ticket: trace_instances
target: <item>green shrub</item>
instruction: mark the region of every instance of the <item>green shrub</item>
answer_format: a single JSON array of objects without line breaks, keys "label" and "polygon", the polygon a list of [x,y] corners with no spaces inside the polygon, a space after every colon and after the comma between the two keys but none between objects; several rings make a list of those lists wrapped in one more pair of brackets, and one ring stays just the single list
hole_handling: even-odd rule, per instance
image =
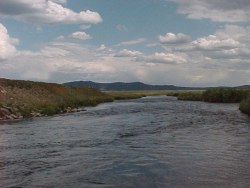
[{"label": "green shrub", "polygon": [[215,88],[217,89],[212,89],[206,90],[203,94],[203,100],[207,102],[225,103],[238,103],[240,102],[248,96],[249,92],[249,90],[232,89],[220,88]]},{"label": "green shrub", "polygon": [[250,115],[250,95],[248,98],[241,101],[239,109],[240,109],[240,111],[246,114]]},{"label": "green shrub", "polygon": [[170,92],[165,95],[169,96],[178,97],[181,93],[182,92]]},{"label": "green shrub", "polygon": [[190,92],[185,92],[179,93],[178,97],[177,95],[178,100],[183,100],[198,101],[202,101],[203,99],[203,92],[197,91],[188,91]]}]

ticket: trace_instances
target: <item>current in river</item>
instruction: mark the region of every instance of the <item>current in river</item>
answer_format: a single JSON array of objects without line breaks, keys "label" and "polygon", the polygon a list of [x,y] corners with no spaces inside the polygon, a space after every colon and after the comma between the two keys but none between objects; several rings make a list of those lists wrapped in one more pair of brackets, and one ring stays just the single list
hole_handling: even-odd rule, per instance
[{"label": "current in river", "polygon": [[124,188],[197,188],[207,187],[246,188],[250,187],[250,117],[243,114],[238,110],[238,104],[214,104],[201,102],[179,101],[175,97],[158,96],[156,97],[147,97],[135,100],[117,101],[110,103],[101,104],[96,107],[89,107],[84,111],[77,113],[30,119],[17,122],[5,122],[0,124],[0,187],[13,188],[45,187],[52,188],[62,187],[105,188],[113,187]]}]

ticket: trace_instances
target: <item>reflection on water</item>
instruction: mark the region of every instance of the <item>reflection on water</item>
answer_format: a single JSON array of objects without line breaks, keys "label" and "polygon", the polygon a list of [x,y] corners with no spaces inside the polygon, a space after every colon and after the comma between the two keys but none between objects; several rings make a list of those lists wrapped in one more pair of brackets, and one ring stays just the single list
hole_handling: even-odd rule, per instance
[{"label": "reflection on water", "polygon": [[237,104],[212,104],[199,102],[179,101],[172,97],[147,97],[141,99],[103,104],[79,113],[43,118],[11,123],[0,124],[0,187],[244,187],[250,187],[250,118],[240,113]]}]

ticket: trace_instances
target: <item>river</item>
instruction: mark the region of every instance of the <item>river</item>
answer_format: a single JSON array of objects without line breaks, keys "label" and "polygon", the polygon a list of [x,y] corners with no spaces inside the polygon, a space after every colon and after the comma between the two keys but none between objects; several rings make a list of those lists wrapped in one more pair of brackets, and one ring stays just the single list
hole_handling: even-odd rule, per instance
[{"label": "river", "polygon": [[17,122],[5,122],[0,124],[0,187],[16,188],[37,187],[82,187],[86,188],[113,187],[160,188],[164,187],[185,188],[207,187],[246,188],[250,187],[250,117],[239,112],[237,104],[216,104],[186,101],[179,101],[173,97],[160,96],[156,97],[147,97],[135,100],[117,101],[87,108],[83,112],[30,119]]}]

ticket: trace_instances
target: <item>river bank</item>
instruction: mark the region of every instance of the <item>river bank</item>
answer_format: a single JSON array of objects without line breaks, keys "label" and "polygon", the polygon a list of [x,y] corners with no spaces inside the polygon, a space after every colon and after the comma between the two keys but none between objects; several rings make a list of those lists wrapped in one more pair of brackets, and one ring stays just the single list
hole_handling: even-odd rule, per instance
[{"label": "river bank", "polygon": [[17,120],[25,118],[46,116],[55,114],[79,112],[79,107],[95,106],[104,102],[110,102],[117,100],[135,99],[147,96],[162,95],[174,96],[181,100],[212,102],[223,103],[240,103],[239,109],[244,113],[250,115],[250,91],[242,89],[226,89],[220,88],[203,91],[128,91],[120,91],[104,92],[88,87],[79,87],[65,86],[60,84],[26,81],[16,80],[0,79],[0,121]]},{"label": "river bank", "polygon": [[92,88],[88,87],[70,87],[64,86],[60,84],[25,81],[16,80],[0,79],[0,120],[11,120],[27,118],[32,117],[36,117],[52,115],[62,113],[66,113],[77,112],[79,107],[90,106],[94,106],[100,103],[113,101],[113,98],[109,95]]},{"label": "river bank", "polygon": [[52,115],[65,113],[69,113],[80,112],[79,108],[83,108],[89,106],[95,106],[101,103],[106,102],[111,102],[115,100],[121,100],[136,99],[141,98],[146,96],[161,95],[166,95],[171,91],[138,91],[134,92],[124,91],[120,91],[102,92],[93,88],[89,87],[82,87],[66,86],[59,84],[28,81],[18,80],[12,80],[0,78],[0,121],[19,120],[24,118],[39,117]]},{"label": "river bank", "polygon": [[212,103],[239,103],[239,110],[243,113],[250,115],[250,90],[248,89],[225,88],[213,88],[215,89],[211,89],[204,91],[192,91],[179,93],[175,93],[174,97],[175,96],[180,100],[196,101],[200,101]]}]

